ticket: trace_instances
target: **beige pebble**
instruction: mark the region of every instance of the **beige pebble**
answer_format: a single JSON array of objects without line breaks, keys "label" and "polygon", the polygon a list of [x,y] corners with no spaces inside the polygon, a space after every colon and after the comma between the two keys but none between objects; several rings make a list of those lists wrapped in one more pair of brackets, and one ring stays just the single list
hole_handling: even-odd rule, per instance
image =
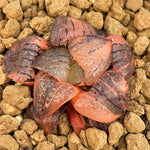
[{"label": "beige pebble", "polygon": [[112,0],[113,5],[118,5],[123,8],[125,3],[125,1],[123,0]]},{"label": "beige pebble", "polygon": [[26,10],[28,8],[32,5],[32,0],[20,0],[21,5],[22,9],[22,10]]},{"label": "beige pebble", "polygon": [[5,46],[1,37],[0,35],[0,54],[4,52]]},{"label": "beige pebble", "polygon": [[21,109],[23,109],[27,107],[28,107],[28,106],[32,101],[33,99],[31,98],[31,94],[29,86],[23,85],[10,85],[6,87],[3,92],[3,97],[4,101],[17,107]]},{"label": "beige pebble", "polygon": [[101,11],[106,12],[108,12],[112,4],[112,0],[104,0],[106,1],[102,0],[96,0],[93,6],[93,7],[96,11],[100,11],[101,13]]},{"label": "beige pebble", "polygon": [[46,138],[44,134],[44,131],[40,129],[36,130],[34,133],[33,131],[33,135],[32,133],[30,137],[31,138],[33,142],[34,140],[35,145],[36,144],[45,140],[46,140]]},{"label": "beige pebble", "polygon": [[31,20],[30,25],[32,28],[36,30],[36,31],[39,35],[43,35],[48,32],[49,32],[54,21],[54,19],[47,16],[45,17],[35,17]]},{"label": "beige pebble", "polygon": [[90,24],[95,28],[101,30],[103,26],[103,17],[102,13],[98,12],[90,11],[90,12],[86,14],[86,21]]},{"label": "beige pebble", "polygon": [[150,91],[149,93],[150,87],[150,79],[145,79],[147,80],[143,81],[141,92],[144,96],[150,100]]},{"label": "beige pebble", "polygon": [[35,5],[37,5],[38,1],[39,0],[32,0],[32,4]]},{"label": "beige pebble", "polygon": [[78,19],[81,18],[82,12],[82,10],[76,7],[72,6],[70,6],[70,8],[68,12],[68,16],[73,17]]},{"label": "beige pebble", "polygon": [[13,44],[17,42],[18,40],[16,38],[10,37],[9,38],[5,38],[4,37],[3,42],[6,48],[11,48]]},{"label": "beige pebble", "polygon": [[32,18],[36,17],[38,13],[38,9],[37,5],[32,5],[31,7],[25,10],[23,15],[25,19],[26,18]]},{"label": "beige pebble", "polygon": [[10,80],[6,75],[3,70],[3,68],[4,67],[0,66],[0,85],[2,85],[9,82]]},{"label": "beige pebble", "polygon": [[134,53],[137,55],[143,55],[145,53],[147,46],[148,48],[149,42],[149,38],[146,36],[142,36],[138,37],[134,44]]},{"label": "beige pebble", "polygon": [[149,144],[147,140],[143,134],[139,133],[135,134],[129,134],[126,136],[127,150],[149,150],[150,148]]},{"label": "beige pebble", "polygon": [[1,0],[0,4],[0,8],[1,8],[5,7],[8,3],[8,1],[6,0]]},{"label": "beige pebble", "polygon": [[0,103],[0,106],[4,113],[4,114],[9,115],[13,115],[11,116],[17,115],[22,113],[22,110],[21,110],[14,106],[5,102],[3,99]]},{"label": "beige pebble", "polygon": [[141,68],[145,66],[145,63],[143,59],[134,59],[134,66],[137,68]]},{"label": "beige pebble", "polygon": [[0,134],[4,134],[9,133],[16,130],[20,124],[20,122],[15,118],[9,115],[4,115],[0,116]]},{"label": "beige pebble", "polygon": [[36,130],[37,130],[38,126],[37,124],[34,120],[30,119],[24,119],[21,124],[20,128],[25,131],[26,131],[27,134],[30,135]]},{"label": "beige pebble", "polygon": [[67,137],[63,136],[57,136],[53,134],[48,134],[47,137],[48,141],[49,141],[55,145],[55,148],[59,148],[63,146],[67,143]]},{"label": "beige pebble", "polygon": [[122,135],[123,135],[124,131],[122,124],[116,121],[112,123],[111,123],[108,128],[109,134],[108,140],[110,145],[115,145],[119,140]]},{"label": "beige pebble", "polygon": [[37,0],[38,2],[38,10],[43,10],[45,7],[45,3],[49,0],[44,1],[42,0]]},{"label": "beige pebble", "polygon": [[48,141],[44,141],[39,143],[38,144],[34,149],[35,150],[55,150],[55,145],[52,143]]},{"label": "beige pebble", "polygon": [[144,8],[148,10],[149,12],[150,10],[150,0],[149,2],[147,1],[143,1]]},{"label": "beige pebble", "polygon": [[125,12],[124,11],[120,5],[114,5],[113,3],[113,7],[112,5],[111,9],[108,14],[109,15],[113,18],[118,19],[116,20],[122,21],[125,16]]},{"label": "beige pebble", "polygon": [[130,15],[127,13],[125,13],[125,15],[122,21],[121,22],[124,26],[128,26],[131,19]]},{"label": "beige pebble", "polygon": [[107,16],[104,23],[104,28],[108,34],[112,35],[113,34],[123,36],[127,34],[128,29],[123,26],[120,22],[115,19],[111,18],[113,17]]},{"label": "beige pebble", "polygon": [[1,150],[18,150],[19,149],[19,145],[13,137],[7,134],[3,134],[5,135],[0,135],[0,146]]},{"label": "beige pebble", "polygon": [[134,99],[139,102],[139,104],[143,105],[144,104],[146,103],[146,99],[141,93],[138,98]]},{"label": "beige pebble", "polygon": [[14,136],[19,144],[22,148],[28,147],[28,148],[32,147],[32,144],[29,138],[24,130],[17,130],[14,132]]},{"label": "beige pebble", "polygon": [[85,130],[81,130],[79,134],[79,136],[83,144],[87,147],[88,147],[88,144],[86,136],[86,131]]},{"label": "beige pebble", "polygon": [[150,105],[149,104],[145,104],[144,106],[146,115],[147,120],[150,121]]},{"label": "beige pebble", "polygon": [[95,149],[93,150],[98,150],[104,147],[104,146],[107,142],[107,134],[105,132],[94,127],[95,128],[88,128],[86,131],[86,137],[90,148]]},{"label": "beige pebble", "polygon": [[76,134],[77,133],[73,132],[69,134],[68,137],[68,146],[70,150],[78,150],[78,145],[81,144],[81,140],[80,139]]},{"label": "beige pebble", "polygon": [[124,125],[128,131],[128,132],[133,133],[137,133],[141,132],[145,129],[145,125],[142,119],[136,114],[132,112],[130,112],[127,114],[126,115],[124,119]]},{"label": "beige pebble", "polygon": [[135,26],[137,30],[142,31],[144,29],[146,29],[150,27],[150,12],[147,10],[143,8],[142,8],[135,14],[134,19],[134,26]]},{"label": "beige pebble", "polygon": [[134,24],[134,20],[131,19],[127,27],[128,29],[128,31],[131,31],[135,33],[137,32],[136,26],[135,28]]},{"label": "beige pebble", "polygon": [[7,38],[12,36],[13,37],[17,37],[20,31],[20,26],[19,22],[15,19],[9,19],[5,26],[5,28],[1,30],[1,36],[2,34],[3,38]]},{"label": "beige pebble", "polygon": [[22,29],[26,28],[30,28],[30,19],[28,18],[24,18],[20,23],[20,28]]},{"label": "beige pebble", "polygon": [[127,33],[127,35],[126,39],[129,44],[133,47],[135,42],[137,38],[137,36],[134,32],[130,31]]},{"label": "beige pebble", "polygon": [[7,22],[7,20],[1,20],[0,23],[0,30],[4,29]]},{"label": "beige pebble", "polygon": [[52,17],[57,17],[61,15],[66,16],[69,10],[69,0],[46,0],[45,2],[47,14]]},{"label": "beige pebble", "polygon": [[45,17],[46,16],[46,12],[44,10],[40,10],[39,12],[38,10],[38,14],[37,17]]},{"label": "beige pebble", "polygon": [[135,113],[139,116],[143,115],[144,113],[145,115],[144,107],[136,102],[137,101],[132,100],[131,102],[130,100],[128,107],[127,106],[127,111],[130,111]]},{"label": "beige pebble", "polygon": [[143,6],[143,0],[137,0],[139,1],[135,0],[127,0],[126,5],[127,8],[135,12]]},{"label": "beige pebble", "polygon": [[67,135],[72,131],[68,118],[66,113],[64,113],[61,117],[58,124],[59,134],[62,135]]},{"label": "beige pebble", "polygon": [[140,31],[138,31],[137,34],[139,36],[148,36],[146,37],[150,38],[150,28]]},{"label": "beige pebble", "polygon": [[91,3],[87,0],[77,0],[79,1],[75,0],[70,0],[70,3],[80,9],[88,9],[90,7]]},{"label": "beige pebble", "polygon": [[30,28],[24,28],[22,32],[19,34],[18,39],[19,40],[23,39],[24,38],[33,34],[33,30]]},{"label": "beige pebble", "polygon": [[16,20],[21,21],[23,16],[23,12],[21,6],[20,7],[20,2],[17,0],[12,2],[11,2],[6,5],[3,9],[3,11],[6,15],[8,18],[18,19]]}]

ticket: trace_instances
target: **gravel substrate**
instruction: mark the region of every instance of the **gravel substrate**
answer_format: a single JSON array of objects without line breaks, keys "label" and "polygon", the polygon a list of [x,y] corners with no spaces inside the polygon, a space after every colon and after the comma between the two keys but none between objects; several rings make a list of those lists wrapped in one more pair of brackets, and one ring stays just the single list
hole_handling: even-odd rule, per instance
[{"label": "gravel substrate", "polygon": [[[68,150],[66,149],[75,150],[149,150],[150,148],[150,0],[0,0],[0,150],[48,150]],[[44,135],[43,131],[39,129],[37,124],[34,120],[27,118],[25,110],[33,100],[31,91],[31,87],[19,83],[15,83],[8,79],[3,70],[3,58],[6,52],[12,45],[14,43],[30,35],[39,35],[48,41],[50,30],[56,18],[61,15],[67,16],[66,15],[87,21],[95,28],[99,30],[104,29],[109,34],[116,34],[122,36],[126,39],[133,49],[135,60],[135,73],[128,81],[130,92],[130,101],[126,113],[117,120],[110,124],[107,133],[94,127],[82,130],[77,137],[68,120],[66,113],[63,114],[59,122],[58,127],[52,134]]]}]

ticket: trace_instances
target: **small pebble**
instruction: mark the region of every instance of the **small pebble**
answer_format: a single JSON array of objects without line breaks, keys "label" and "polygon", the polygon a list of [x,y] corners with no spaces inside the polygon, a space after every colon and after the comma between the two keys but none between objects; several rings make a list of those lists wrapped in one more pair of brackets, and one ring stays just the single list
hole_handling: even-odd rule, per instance
[{"label": "small pebble", "polygon": [[108,14],[109,15],[113,18],[118,19],[116,20],[122,21],[125,16],[125,12],[124,11],[120,5],[113,5],[111,8],[111,9]]},{"label": "small pebble", "polygon": [[28,147],[28,148],[32,147],[32,144],[29,138],[24,130],[18,130],[14,132],[14,136],[19,144],[22,148]]},{"label": "small pebble", "polygon": [[39,143],[38,144],[34,149],[35,150],[55,150],[55,145],[52,143],[48,141],[44,141]]},{"label": "small pebble", "polygon": [[104,23],[104,28],[108,34],[112,35],[113,34],[123,36],[127,34],[128,29],[121,24],[120,22],[113,18],[109,16],[107,16]]},{"label": "small pebble", "polygon": [[30,25],[32,28],[32,29],[36,30],[36,31],[39,35],[43,35],[48,32],[49,32],[52,25],[54,21],[54,19],[50,17],[46,16],[44,17],[35,17],[31,20]]},{"label": "small pebble", "polygon": [[126,5],[127,8],[135,12],[143,6],[143,0],[137,0],[139,1],[135,0],[127,0]]},{"label": "small pebble", "polygon": [[16,20],[21,21],[23,16],[23,12],[21,6],[20,5],[20,1],[16,0],[17,1],[13,1],[9,3],[3,8],[3,12],[5,13],[8,18],[18,19]]},{"label": "small pebble", "polygon": [[102,149],[99,150],[115,150],[112,145],[107,144],[106,143]]},{"label": "small pebble", "polygon": [[10,80],[6,75],[3,70],[3,68],[4,67],[0,66],[0,85],[2,85],[9,82]]},{"label": "small pebble", "polygon": [[17,38],[19,39],[17,40],[20,40],[24,38],[33,34],[33,30],[30,28],[24,28],[22,32],[21,32]]},{"label": "small pebble", "polygon": [[135,26],[137,30],[142,31],[144,29],[146,29],[150,27],[150,12],[147,10],[143,8],[142,8],[135,14],[134,19],[134,26]]},{"label": "small pebble", "polygon": [[131,19],[130,14],[126,13],[125,14],[125,15],[121,22],[125,27],[129,25]]},{"label": "small pebble", "polygon": [[19,149],[19,145],[13,137],[7,134],[3,134],[5,135],[0,135],[0,149],[3,150],[18,150]]},{"label": "small pebble", "polygon": [[10,115],[14,116],[22,113],[22,112],[23,111],[18,108],[12,105],[7,103],[3,100],[0,102],[0,106],[3,111],[6,115]]},{"label": "small pebble", "polygon": [[76,7],[72,6],[71,5],[68,13],[68,16],[73,17],[78,19],[81,18],[82,12],[82,10]]},{"label": "small pebble", "polygon": [[24,109],[31,103],[33,99],[31,97],[31,92],[29,86],[23,85],[10,85],[6,87],[3,92],[3,98],[5,102],[15,106],[19,108],[20,109]]},{"label": "small pebble", "polygon": [[1,0],[0,7],[1,8],[5,7],[8,3],[8,1],[6,0]]},{"label": "small pebble", "polygon": [[20,124],[20,122],[15,118],[9,115],[4,115],[0,116],[0,134],[4,134],[9,133],[16,130]]},{"label": "small pebble", "polygon": [[81,140],[80,139],[76,134],[77,133],[73,132],[69,134],[68,137],[68,146],[70,150],[78,150],[78,145],[81,144]]},{"label": "small pebble", "polygon": [[32,133],[30,137],[32,140],[32,142],[33,140],[35,144],[36,142],[36,144],[45,140],[46,140],[46,138],[44,134],[44,131],[40,129],[36,130],[34,133],[33,131],[33,135]]},{"label": "small pebble", "polygon": [[133,47],[135,42],[137,38],[137,36],[134,32],[130,31],[127,33],[126,41],[127,39],[127,41],[130,45],[131,46]]},{"label": "small pebble", "polygon": [[90,148],[95,149],[93,150],[98,150],[104,147],[104,146],[107,142],[107,134],[103,131],[96,128],[88,128],[86,131],[86,137]]},{"label": "small pebble", "polygon": [[150,139],[150,131],[147,131],[146,137],[149,141]]},{"label": "small pebble", "polygon": [[31,7],[32,3],[32,0],[20,0],[21,5],[22,9],[22,10],[26,10],[27,8]]},{"label": "small pebble", "polygon": [[47,14],[52,17],[57,17],[61,15],[66,16],[69,10],[69,4],[70,0],[46,0],[45,2]]},{"label": "small pebble", "polygon": [[143,81],[141,92],[144,96],[150,100],[150,91],[149,93],[150,87],[150,79],[147,79]]},{"label": "small pebble", "polygon": [[127,114],[126,115],[124,119],[124,125],[128,131],[128,132],[133,133],[137,133],[142,132],[145,128],[145,124],[141,118],[136,114],[132,112],[130,112]]},{"label": "small pebble", "polygon": [[135,134],[129,134],[126,136],[127,150],[149,150],[150,148],[149,144],[147,140],[143,134],[139,133]]},{"label": "small pebble", "polygon": [[129,104],[127,108],[127,111],[130,111],[135,113],[139,116],[143,115],[144,113],[145,115],[144,107],[136,102],[137,101],[132,100],[134,101],[129,101]]},{"label": "small pebble", "polygon": [[18,41],[16,38],[10,37],[9,38],[5,38],[4,37],[3,42],[6,48],[8,48],[8,49],[12,47],[12,45]]},{"label": "small pebble", "polygon": [[138,31],[137,34],[139,36],[148,36],[146,37],[150,38],[150,28],[140,31]]},{"label": "small pebble", "polygon": [[86,21],[91,24],[94,28],[101,30],[103,26],[103,15],[99,12],[90,11],[90,12],[86,14]]},{"label": "small pebble", "polygon": [[52,142],[51,143],[55,144],[55,148],[59,148],[63,146],[67,143],[67,137],[63,136],[57,136],[53,134],[48,134],[47,137],[48,141]]},{"label": "small pebble", "polygon": [[94,9],[99,12],[103,11],[104,12],[108,12],[112,4],[112,0],[104,0],[106,1],[102,0],[99,0],[95,1],[95,2],[93,6]]},{"label": "small pebble", "polygon": [[5,26],[5,28],[0,31],[2,32],[0,32],[3,37],[3,38],[7,38],[12,36],[13,37],[17,37],[20,31],[20,26],[19,22],[15,19],[9,19]]},{"label": "small pebble", "polygon": [[79,1],[75,0],[70,0],[70,3],[80,9],[88,9],[90,7],[91,3],[87,0],[77,0]]},{"label": "small pebble", "polygon": [[122,125],[123,124],[118,123],[120,122],[114,121],[116,122],[111,123],[108,128],[109,134],[108,140],[110,145],[114,145],[118,142],[120,138],[123,134],[124,133],[124,129]]},{"label": "small pebble", "polygon": [[143,55],[145,53],[147,46],[148,48],[149,42],[149,38],[146,36],[142,36],[138,37],[134,44],[134,53],[137,55]]},{"label": "small pebble", "polygon": [[20,127],[22,130],[26,131],[27,134],[30,135],[35,131],[38,127],[37,123],[33,120],[31,119],[24,119]]},{"label": "small pebble", "polygon": [[66,113],[64,113],[61,117],[59,121],[58,126],[59,134],[61,135],[65,135],[65,136],[69,134],[72,130],[70,124]]},{"label": "small pebble", "polygon": [[79,134],[79,136],[83,144],[87,147],[88,147],[88,144],[86,136],[86,131],[85,130],[81,130]]}]

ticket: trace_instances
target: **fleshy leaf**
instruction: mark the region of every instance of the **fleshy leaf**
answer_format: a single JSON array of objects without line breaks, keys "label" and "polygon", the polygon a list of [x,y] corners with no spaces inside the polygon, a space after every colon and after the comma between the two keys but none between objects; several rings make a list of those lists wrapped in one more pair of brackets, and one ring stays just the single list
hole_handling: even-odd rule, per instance
[{"label": "fleshy leaf", "polygon": [[48,51],[38,56],[36,60],[35,59],[34,64],[33,66],[38,69],[46,72],[58,80],[58,81],[67,82],[67,78],[69,73],[70,67],[70,61],[71,57],[70,54],[67,49],[63,48],[52,48],[51,51]]}]

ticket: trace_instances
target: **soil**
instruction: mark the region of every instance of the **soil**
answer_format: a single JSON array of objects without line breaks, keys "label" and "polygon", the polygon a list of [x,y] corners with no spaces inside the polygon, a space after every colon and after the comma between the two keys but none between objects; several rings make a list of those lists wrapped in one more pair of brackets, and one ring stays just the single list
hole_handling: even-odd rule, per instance
[{"label": "soil", "polygon": [[[57,149],[58,150],[89,150],[149,150],[150,148],[150,0],[77,0],[7,0],[0,0],[0,80],[0,150],[51,150]],[[14,82],[9,79],[3,71],[3,57],[12,44],[30,35],[37,35],[42,37],[47,40],[49,39],[50,31],[55,19],[61,15],[67,16],[66,15],[86,21],[99,30],[105,30],[109,35],[114,34],[123,36],[131,46],[133,50],[135,61],[135,71],[132,77],[128,81],[130,93],[130,101],[126,112],[120,118],[109,125],[108,133],[94,127],[80,132],[79,136],[74,133],[65,112],[59,121],[58,128],[52,133],[45,136],[43,131],[39,129],[37,123],[33,120],[26,117],[25,110],[33,100],[31,91],[29,86]]]}]

